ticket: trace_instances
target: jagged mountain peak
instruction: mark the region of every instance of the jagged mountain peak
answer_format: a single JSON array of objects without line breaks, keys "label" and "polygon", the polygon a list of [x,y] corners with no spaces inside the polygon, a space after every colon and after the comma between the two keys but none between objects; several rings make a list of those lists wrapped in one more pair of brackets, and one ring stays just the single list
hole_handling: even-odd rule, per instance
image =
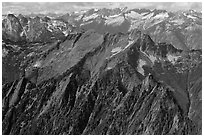
[{"label": "jagged mountain peak", "polygon": [[10,18],[15,18],[17,17],[13,14],[8,14],[7,17]]},{"label": "jagged mountain peak", "polygon": [[[171,14],[167,11],[159,10],[137,9],[94,9],[82,12],[76,12],[56,17],[37,16],[33,17],[18,15],[10,18],[15,18],[16,22],[12,22],[7,19],[3,20],[3,43],[2,47],[3,55],[2,74],[3,72],[2,101],[2,134],[98,134],[121,134],[125,135],[134,134],[201,134],[202,130],[201,113],[201,108],[202,100],[200,96],[202,92],[202,79],[200,74],[202,73],[202,51],[198,48],[200,37],[199,18],[189,19],[188,14],[181,16],[176,13]],[[18,27],[22,27],[20,31],[16,31]],[[17,43],[23,39],[23,43]]]},{"label": "jagged mountain peak", "polygon": [[[167,42],[175,46],[176,48],[184,50],[193,49],[198,49],[201,47],[201,43],[198,40],[202,38],[198,35],[201,33],[201,27],[202,23],[201,18],[202,18],[198,12],[182,12],[184,13],[174,12],[174,13],[163,10],[159,10],[155,9],[154,10],[142,9],[131,9],[124,11],[121,9],[109,9],[103,8],[105,9],[91,9],[85,12],[81,13],[66,14],[58,17],[52,18],[38,17],[34,16],[41,22],[47,22],[47,27],[51,26],[48,22],[57,20],[61,24],[65,24],[71,27],[71,32],[73,28],[78,28],[86,30],[93,29],[102,34],[105,32],[109,32],[114,33],[121,32],[125,33],[135,29],[141,30],[150,35],[155,42]],[[59,27],[61,32],[67,35],[68,31],[64,30],[64,25]],[[21,23],[23,27],[27,23]],[[26,28],[24,28],[24,32],[27,32]],[[27,20],[31,20],[27,16]],[[54,26],[58,24],[52,24],[54,28]],[[194,39],[190,41],[189,39]]]},{"label": "jagged mountain peak", "polygon": [[155,87],[157,82],[154,78],[154,76],[153,75],[149,73],[144,80],[144,87],[149,88],[147,89]]}]

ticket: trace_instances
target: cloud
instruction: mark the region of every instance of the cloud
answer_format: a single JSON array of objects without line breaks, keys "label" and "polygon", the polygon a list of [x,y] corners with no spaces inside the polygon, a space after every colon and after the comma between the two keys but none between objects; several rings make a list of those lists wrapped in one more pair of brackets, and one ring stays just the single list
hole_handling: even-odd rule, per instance
[{"label": "cloud", "polygon": [[7,14],[8,12],[12,12],[17,14],[22,13],[22,14],[39,13],[53,12],[54,13],[56,12],[61,13],[65,13],[73,11],[90,9],[91,8],[111,8],[124,7],[128,7],[129,9],[136,8],[158,9],[162,9],[171,11],[186,10],[193,9],[199,11],[203,10],[202,9],[202,3],[200,2],[111,2],[63,2],[3,2],[2,5],[2,12],[3,14]]},{"label": "cloud", "polygon": [[186,10],[193,9],[199,11],[201,11],[202,7],[202,3],[201,2],[199,3],[200,2],[195,3],[185,2],[148,2],[144,3],[146,2],[135,3],[129,2],[131,3],[124,3],[124,5],[130,8],[142,8],[155,9],[159,9],[171,11]]}]

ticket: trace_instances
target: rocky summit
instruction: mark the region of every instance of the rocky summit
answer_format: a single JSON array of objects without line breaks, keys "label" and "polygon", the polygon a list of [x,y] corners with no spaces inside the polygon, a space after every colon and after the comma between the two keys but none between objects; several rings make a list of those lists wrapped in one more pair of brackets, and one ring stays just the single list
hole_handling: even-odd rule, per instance
[{"label": "rocky summit", "polygon": [[179,12],[173,13],[161,10],[134,9],[130,10],[116,8],[118,9],[94,9],[83,12],[78,12],[52,17],[46,15],[33,17],[28,15],[16,15],[10,14],[2,17],[2,118],[2,134],[7,135],[93,135],[173,135],[196,135],[202,134],[202,47],[202,18],[201,14],[194,11]]}]

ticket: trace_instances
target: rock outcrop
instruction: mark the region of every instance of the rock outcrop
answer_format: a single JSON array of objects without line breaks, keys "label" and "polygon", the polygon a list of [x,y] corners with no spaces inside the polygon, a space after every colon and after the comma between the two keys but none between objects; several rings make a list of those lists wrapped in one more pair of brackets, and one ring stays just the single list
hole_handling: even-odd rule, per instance
[{"label": "rock outcrop", "polygon": [[14,17],[16,16],[12,14],[8,14],[7,18],[3,19],[2,22],[2,38],[6,41],[21,42],[25,40],[25,36],[23,34],[23,29],[20,22],[19,21],[17,17]]},{"label": "rock outcrop", "polygon": [[193,50],[201,49],[202,45],[202,13],[193,10],[177,12],[169,12],[165,10],[161,10],[135,9],[126,9],[128,8],[120,9],[121,8],[109,9],[104,8],[102,9],[91,9],[84,12],[77,12],[69,13],[62,15],[48,15],[53,17],[47,17],[47,15],[26,15],[28,16],[19,15],[16,17],[10,13],[3,21],[3,39],[8,40],[12,42],[19,42],[23,41],[35,43],[36,42],[40,42],[45,43],[52,42],[56,40],[62,40],[71,32],[76,32],[76,30],[84,30],[86,31],[92,29],[101,34],[103,34],[107,32],[112,33],[118,33],[120,32],[125,33],[130,32],[135,29],[138,29],[150,35],[153,40],[157,43],[161,43],[165,42],[172,45],[178,49],[185,50]]},{"label": "rock outcrop", "polygon": [[60,41],[56,43],[41,45],[35,45],[36,53],[30,58],[25,54],[26,58],[25,74],[21,79],[3,85],[2,89],[3,105],[3,117],[2,127],[3,134],[47,134],[53,135],[78,134],[113,134],[117,135],[148,134],[152,135],[181,134],[202,134],[201,111],[202,110],[201,87],[202,80],[201,76],[202,70],[201,51],[184,51],[166,43],[155,43],[148,35],[136,30],[126,33],[104,34],[100,34],[92,30],[73,34],[68,34],[65,40]]}]

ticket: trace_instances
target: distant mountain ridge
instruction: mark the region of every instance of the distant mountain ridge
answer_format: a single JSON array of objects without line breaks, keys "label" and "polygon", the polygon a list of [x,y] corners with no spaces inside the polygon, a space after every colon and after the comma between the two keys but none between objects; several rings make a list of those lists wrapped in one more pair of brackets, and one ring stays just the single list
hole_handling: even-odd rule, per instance
[{"label": "distant mountain ridge", "polygon": [[172,13],[162,10],[131,9],[131,10],[117,8],[115,9],[94,9],[83,12],[77,12],[56,17],[41,16],[29,17],[22,15],[17,16],[10,14],[3,19],[2,42],[2,134],[7,135],[80,135],[162,135],[193,135],[202,134],[202,46],[200,45],[202,42],[202,18],[199,13],[193,11]]},{"label": "distant mountain ridge", "polygon": [[[15,42],[19,41],[38,42],[46,42],[53,41],[50,39],[63,39],[67,34],[79,28],[85,30],[94,29],[101,34],[107,32],[114,33],[121,32],[125,33],[134,29],[138,29],[150,35],[155,42],[166,42],[175,46],[180,49],[186,50],[193,49],[201,49],[202,27],[202,14],[193,10],[186,11],[180,12],[167,12],[166,10],[162,10],[134,9],[129,10],[125,8],[107,9],[91,9],[86,11],[69,13],[57,17],[54,15],[53,17],[42,15],[34,17],[28,17],[20,16],[16,18],[16,21],[21,20],[20,24],[15,24],[15,25],[10,22],[11,18],[8,16],[3,19],[3,40],[10,40]],[[15,38],[13,40],[13,36],[8,31],[13,29],[16,31]],[[23,29],[18,30],[14,29],[21,28]],[[24,22],[22,22],[22,18],[24,18]],[[25,34],[21,36],[20,34]],[[35,39],[33,35],[35,35]],[[12,17],[15,18],[15,16]],[[10,26],[10,28],[7,27]]]}]

